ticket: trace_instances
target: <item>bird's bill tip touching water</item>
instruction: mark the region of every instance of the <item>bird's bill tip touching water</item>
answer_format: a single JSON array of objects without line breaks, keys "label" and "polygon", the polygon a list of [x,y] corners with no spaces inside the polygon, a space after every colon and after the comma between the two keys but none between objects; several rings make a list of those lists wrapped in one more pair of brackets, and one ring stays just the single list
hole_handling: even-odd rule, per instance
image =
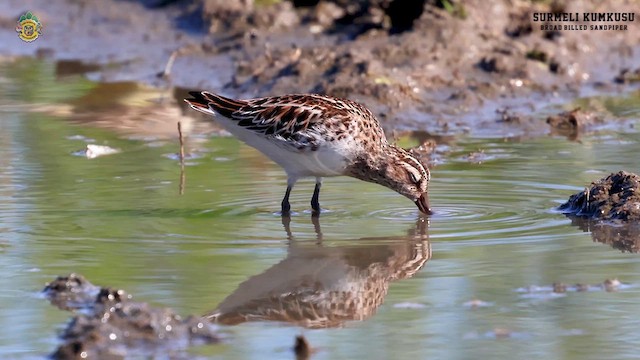
[{"label": "bird's bill tip touching water", "polygon": [[433,213],[429,205],[429,202],[427,193],[423,193],[415,202],[419,210],[423,213],[427,215],[429,215],[433,214]]}]

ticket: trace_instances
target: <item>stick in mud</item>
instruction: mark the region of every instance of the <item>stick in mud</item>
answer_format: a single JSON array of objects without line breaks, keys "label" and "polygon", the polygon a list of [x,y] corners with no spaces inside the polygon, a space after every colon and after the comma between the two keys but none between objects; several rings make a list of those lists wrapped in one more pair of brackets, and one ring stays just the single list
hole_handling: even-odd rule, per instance
[{"label": "stick in mud", "polygon": [[181,171],[180,172],[179,192],[180,196],[184,194],[185,182],[186,181],[184,161],[184,143],[181,123],[180,120],[177,124],[179,139],[180,148],[179,153],[180,167]]},{"label": "stick in mud", "polygon": [[158,73],[158,77],[167,79],[170,76],[173,65],[178,54],[179,50],[174,50],[171,54],[165,67],[165,68],[162,72]]},{"label": "stick in mud", "polygon": [[297,335],[295,341],[294,347],[293,349],[296,356],[296,360],[308,360],[312,352],[312,350],[306,338],[302,335]]}]

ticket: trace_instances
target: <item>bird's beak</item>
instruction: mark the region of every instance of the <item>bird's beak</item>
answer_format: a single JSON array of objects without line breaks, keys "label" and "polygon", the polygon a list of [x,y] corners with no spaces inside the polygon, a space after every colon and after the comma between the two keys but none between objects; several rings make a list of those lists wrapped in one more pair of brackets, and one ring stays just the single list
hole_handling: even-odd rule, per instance
[{"label": "bird's beak", "polygon": [[428,197],[427,193],[423,193],[415,202],[416,205],[421,212],[427,215],[429,215],[433,214],[432,210],[430,209]]}]

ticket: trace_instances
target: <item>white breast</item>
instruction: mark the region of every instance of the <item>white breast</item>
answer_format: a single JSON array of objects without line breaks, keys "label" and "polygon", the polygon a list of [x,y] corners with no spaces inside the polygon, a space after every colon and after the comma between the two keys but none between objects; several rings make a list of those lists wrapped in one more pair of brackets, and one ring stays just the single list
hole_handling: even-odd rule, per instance
[{"label": "white breast", "polygon": [[279,140],[273,137],[267,137],[239,126],[233,121],[218,115],[216,118],[217,122],[239,139],[249,145],[257,149],[285,169],[288,175],[298,177],[314,176],[323,177],[343,175],[349,155],[347,140],[339,143],[332,142],[332,143],[321,141],[321,145],[314,152],[309,149],[303,150],[299,150],[287,143],[283,140]]}]

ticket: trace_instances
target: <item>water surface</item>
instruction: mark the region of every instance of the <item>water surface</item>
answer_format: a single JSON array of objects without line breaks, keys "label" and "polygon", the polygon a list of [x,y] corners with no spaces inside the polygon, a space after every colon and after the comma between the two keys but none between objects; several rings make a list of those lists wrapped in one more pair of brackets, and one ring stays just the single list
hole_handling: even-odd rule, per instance
[{"label": "water surface", "polygon": [[[296,215],[285,225],[276,214],[287,181],[282,171],[256,151],[229,137],[210,136],[211,126],[192,117],[187,147],[190,153],[182,186],[174,128],[177,117],[187,121],[175,105],[154,106],[147,100],[166,96],[128,84],[104,87],[75,76],[57,76],[53,64],[39,63],[27,71],[15,64],[0,69],[0,266],[3,270],[0,299],[0,358],[39,358],[52,352],[58,343],[56,333],[70,316],[55,309],[37,295],[46,281],[71,272],[81,273],[95,284],[124,288],[138,300],[171,307],[181,314],[206,314],[260,297],[263,292],[286,292],[314,282],[341,291],[356,288],[368,289],[378,301],[369,301],[367,309],[334,321],[289,323],[264,320],[223,327],[230,335],[225,345],[191,348],[190,355],[210,358],[267,359],[294,358],[290,350],[296,334],[303,333],[318,351],[313,359],[366,358],[499,358],[594,359],[636,357],[639,338],[637,327],[640,264],[637,254],[625,253],[597,241],[552,209],[592,181],[620,169],[640,173],[640,135],[632,129],[625,133],[603,132],[572,142],[559,136],[524,140],[456,138],[447,146],[450,150],[432,170],[431,203],[436,213],[425,221],[411,202],[385,188],[347,178],[328,179],[322,188],[321,203],[326,210],[315,224],[308,209],[314,181],[299,182],[290,200]],[[616,277],[630,286],[616,292],[596,291],[558,295],[525,296],[516,289],[533,285],[548,285],[554,282],[595,284]],[[73,155],[91,142],[120,149],[118,154],[91,159]],[[618,102],[625,116],[638,116],[639,99],[637,93]],[[480,163],[467,160],[469,153],[483,151]],[[472,299],[485,300],[487,307],[464,306]],[[100,99],[111,105],[99,107]]]}]

